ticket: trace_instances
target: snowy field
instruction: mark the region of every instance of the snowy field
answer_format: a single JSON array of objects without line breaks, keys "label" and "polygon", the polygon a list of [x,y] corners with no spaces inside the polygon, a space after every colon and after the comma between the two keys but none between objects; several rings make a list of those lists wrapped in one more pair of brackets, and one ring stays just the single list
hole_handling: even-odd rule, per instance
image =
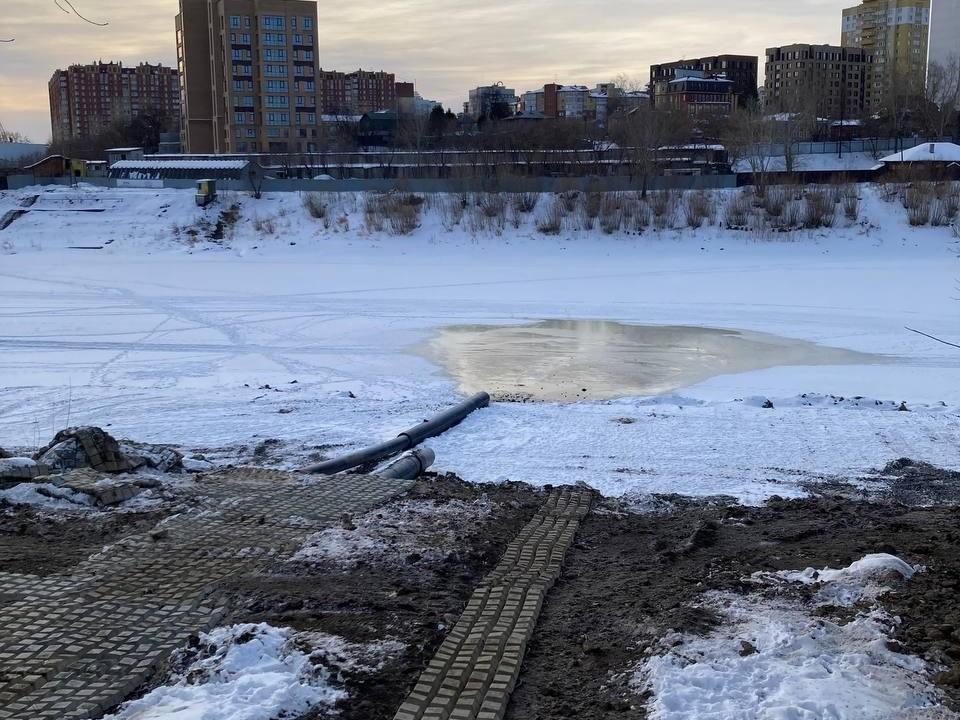
[{"label": "snowy field", "polygon": [[[310,217],[297,194],[227,198],[240,202],[240,218],[220,242],[207,240],[219,212],[195,209],[191,191],[39,189],[0,194],[0,217],[30,195],[42,195],[31,211],[0,234],[0,446],[36,447],[68,424],[93,424],[141,441],[176,443],[198,452],[277,437],[306,452],[314,446],[343,445],[334,452],[385,439],[458,400],[457,384],[414,350],[450,324],[519,324],[548,319],[594,319],[759,331],[893,358],[890,364],[857,366],[785,367],[718,377],[663,397],[557,404],[496,404],[430,445],[438,452],[437,468],[473,481],[523,480],[536,484],[586,482],[611,495],[675,492],[697,495],[730,494],[749,502],[802,493],[801,481],[826,476],[858,476],[902,456],[960,469],[960,352],[910,333],[907,324],[957,341],[960,335],[959,245],[949,228],[910,228],[903,207],[864,187],[859,221],[827,229],[767,235],[708,227],[633,234],[566,230],[553,237],[537,232],[533,217],[499,232],[468,232],[466,219],[452,228],[429,203],[417,231],[402,237],[366,229],[361,197],[334,201],[326,221]],[[895,412],[903,401],[911,412]]]}]

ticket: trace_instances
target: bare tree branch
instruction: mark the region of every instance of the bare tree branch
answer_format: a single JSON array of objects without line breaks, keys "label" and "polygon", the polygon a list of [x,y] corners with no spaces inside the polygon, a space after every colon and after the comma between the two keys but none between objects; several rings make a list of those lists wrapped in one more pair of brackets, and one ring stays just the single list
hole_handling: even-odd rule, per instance
[{"label": "bare tree branch", "polygon": [[952,343],[915,329],[908,327],[904,328],[909,331],[933,340],[942,344],[955,348],[960,349],[960,345]]},{"label": "bare tree branch", "polygon": [[[105,27],[110,24],[107,22],[99,22],[90,19],[81,13],[73,4],[71,0],[53,0],[55,6],[64,13],[74,15],[86,23],[99,27]],[[15,42],[16,38],[11,38],[7,39],[0,39],[0,43],[11,43]]]},{"label": "bare tree branch", "polygon": [[59,4],[62,2],[67,5],[73,13],[75,15],[82,20],[94,26],[104,27],[110,24],[107,22],[98,22],[90,19],[81,14],[72,3],[71,0],[55,0],[55,3],[62,9],[64,8]]}]

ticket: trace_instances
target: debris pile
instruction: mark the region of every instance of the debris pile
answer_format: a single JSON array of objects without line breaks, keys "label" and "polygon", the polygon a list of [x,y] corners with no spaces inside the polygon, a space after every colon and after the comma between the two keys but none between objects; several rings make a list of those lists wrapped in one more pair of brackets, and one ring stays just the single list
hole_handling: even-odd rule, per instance
[{"label": "debris pile", "polygon": [[0,462],[0,492],[27,483],[38,484],[40,495],[50,495],[43,488],[51,487],[57,491],[66,490],[80,497],[88,498],[84,502],[97,507],[116,506],[151,489],[159,488],[161,484],[157,474],[177,474],[185,472],[183,455],[171,448],[117,440],[99,427],[72,427],[58,432],[51,442],[29,457],[9,457],[9,453],[2,451]]}]

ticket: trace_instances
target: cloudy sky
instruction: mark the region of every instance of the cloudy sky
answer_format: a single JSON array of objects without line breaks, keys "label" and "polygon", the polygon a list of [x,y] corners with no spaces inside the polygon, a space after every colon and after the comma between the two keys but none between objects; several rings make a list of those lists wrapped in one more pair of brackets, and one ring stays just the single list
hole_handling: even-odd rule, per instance
[{"label": "cloudy sky", "polygon": [[[766,46],[796,42],[839,43],[841,8],[857,3],[850,0],[682,0],[341,0],[320,0],[319,52],[323,67],[333,69],[387,69],[400,79],[413,80],[424,97],[439,100],[459,110],[469,87],[501,81],[520,92],[554,81],[592,85],[624,74],[647,81],[650,63],[722,52],[762,55]],[[27,133],[33,141],[45,142],[50,135],[47,83],[54,69],[99,59],[135,63],[141,60],[175,65],[174,20],[179,0],[71,0],[77,8],[92,19],[109,22],[109,27],[92,27],[58,9],[52,0],[1,0],[0,40],[15,37],[15,43],[0,43],[0,120],[7,128]]]}]

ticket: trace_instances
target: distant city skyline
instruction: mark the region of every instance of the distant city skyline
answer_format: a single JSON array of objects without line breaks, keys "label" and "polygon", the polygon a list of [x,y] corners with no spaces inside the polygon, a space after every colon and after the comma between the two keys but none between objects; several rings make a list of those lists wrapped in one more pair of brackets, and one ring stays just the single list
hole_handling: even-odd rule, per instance
[{"label": "distant city skyline", "polygon": [[[691,0],[676,8],[655,0],[635,0],[628,5],[612,0],[598,0],[588,5],[575,0],[489,0],[484,4],[462,0],[355,0],[351,3],[321,3],[318,37],[320,62],[325,69],[384,69],[415,82],[419,93],[459,112],[470,88],[501,81],[521,92],[553,82],[596,84],[624,74],[643,84],[648,81],[650,64],[717,53],[752,54],[762,58],[766,47],[797,42],[840,43],[841,9],[856,3],[851,0],[797,0],[787,6],[767,0],[731,0],[721,5],[705,0]],[[178,0],[78,0],[74,5],[89,18],[111,24],[97,28],[59,10],[52,0],[5,0],[5,13],[0,22],[0,40],[12,36],[17,42],[0,44],[0,119],[8,130],[23,132],[36,142],[46,142],[51,134],[47,82],[56,69],[97,60],[176,64],[174,24]]]}]

